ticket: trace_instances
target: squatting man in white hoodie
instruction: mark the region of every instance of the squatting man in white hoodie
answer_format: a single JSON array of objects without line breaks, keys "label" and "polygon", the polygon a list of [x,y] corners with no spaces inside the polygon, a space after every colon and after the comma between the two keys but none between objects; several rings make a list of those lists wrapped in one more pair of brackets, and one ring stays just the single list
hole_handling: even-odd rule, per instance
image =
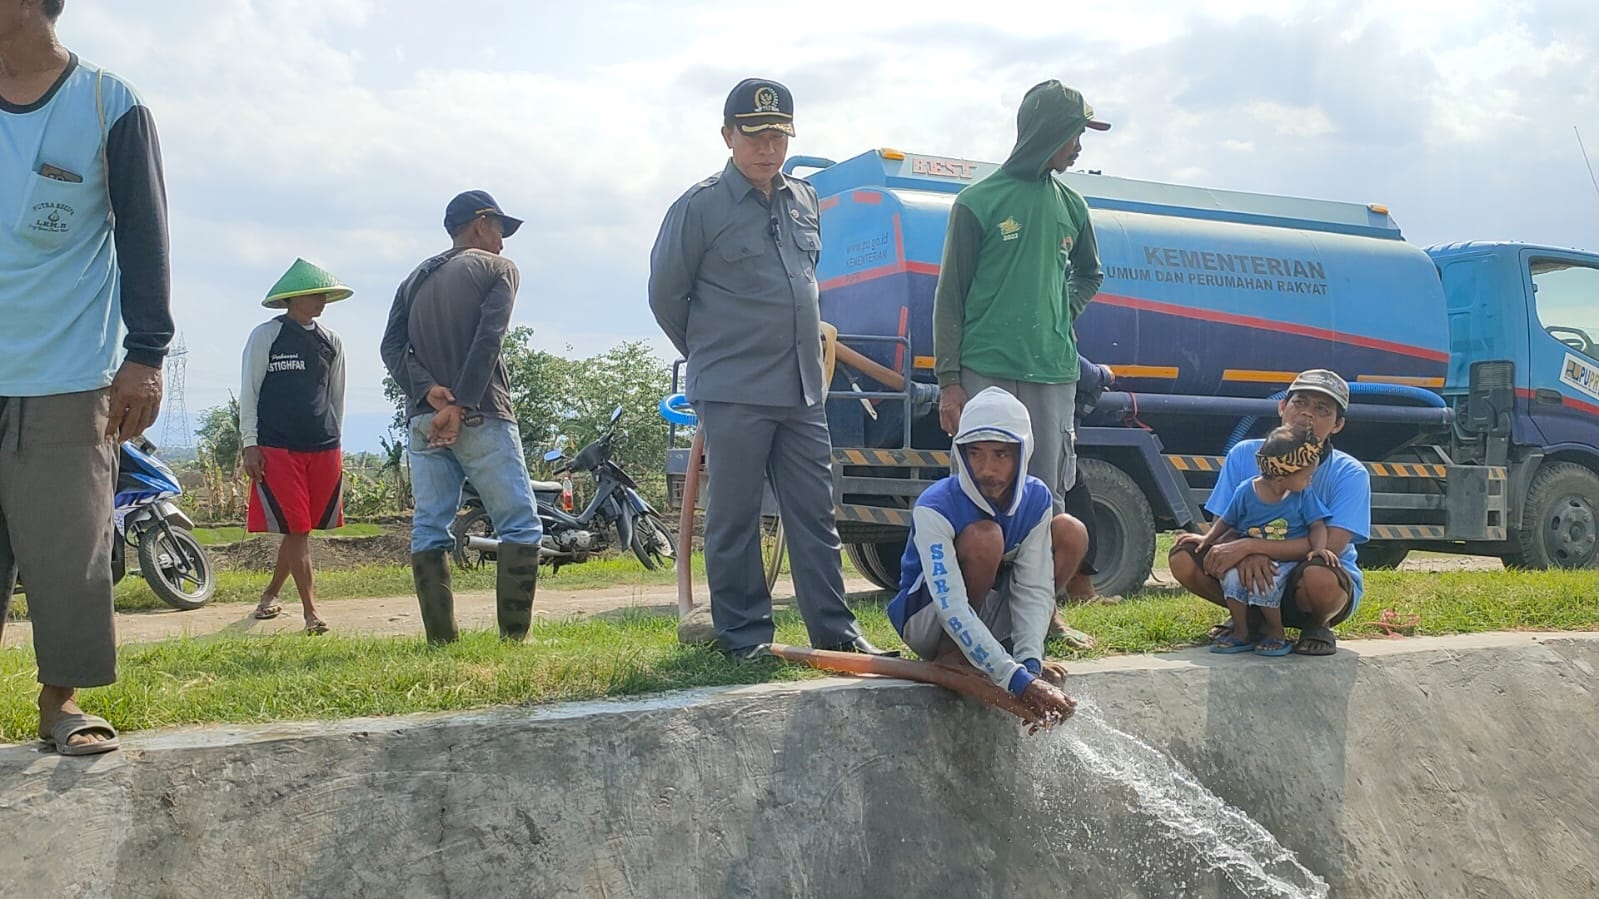
[{"label": "squatting man in white hoodie", "polygon": [[1045,483],[1026,474],[1033,443],[1029,414],[1019,400],[999,387],[988,387],[966,403],[954,441],[955,473],[922,492],[915,505],[898,595],[888,605],[890,619],[908,646],[922,658],[949,665],[971,665],[1050,721],[1071,716],[1076,703],[1055,686],[1064,676],[1064,667],[1043,659],[1046,635],[1055,607],[1054,598],[1078,568],[1088,543],[1083,523],[1066,514],[1053,514],[1053,497]]}]

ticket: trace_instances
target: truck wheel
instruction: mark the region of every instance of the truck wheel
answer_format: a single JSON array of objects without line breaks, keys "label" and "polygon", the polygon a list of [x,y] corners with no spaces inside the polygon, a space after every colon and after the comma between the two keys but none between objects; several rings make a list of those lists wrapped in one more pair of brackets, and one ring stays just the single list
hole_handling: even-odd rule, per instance
[{"label": "truck wheel", "polygon": [[1358,566],[1363,570],[1394,569],[1398,568],[1408,556],[1409,548],[1403,544],[1390,542],[1367,542],[1356,546]]},{"label": "truck wheel", "polygon": [[873,543],[845,543],[845,551],[858,571],[875,585],[884,590],[897,591],[899,587],[901,559],[905,550],[906,538]]},{"label": "truck wheel", "polygon": [[1088,482],[1095,509],[1096,529],[1094,536],[1096,551],[1095,567],[1099,570],[1093,578],[1095,590],[1101,595],[1129,595],[1141,591],[1151,572],[1155,547],[1155,528],[1152,510],[1141,489],[1130,476],[1109,462],[1094,458],[1078,457],[1079,474]]},{"label": "truck wheel", "polygon": [[1544,465],[1534,477],[1526,499],[1521,526],[1514,534],[1519,551],[1502,557],[1507,567],[1536,569],[1555,568],[1599,568],[1599,532],[1596,528],[1596,515],[1599,511],[1599,475],[1576,463],[1556,462]]}]

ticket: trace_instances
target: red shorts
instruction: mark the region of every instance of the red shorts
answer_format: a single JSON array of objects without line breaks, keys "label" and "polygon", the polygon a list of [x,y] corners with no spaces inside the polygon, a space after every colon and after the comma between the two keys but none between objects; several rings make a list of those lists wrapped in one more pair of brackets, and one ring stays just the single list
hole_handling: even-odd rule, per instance
[{"label": "red shorts", "polygon": [[264,480],[253,482],[248,504],[247,530],[252,533],[307,533],[313,530],[330,529],[342,526],[342,454],[339,448],[313,452],[303,452],[260,446],[265,472]]}]

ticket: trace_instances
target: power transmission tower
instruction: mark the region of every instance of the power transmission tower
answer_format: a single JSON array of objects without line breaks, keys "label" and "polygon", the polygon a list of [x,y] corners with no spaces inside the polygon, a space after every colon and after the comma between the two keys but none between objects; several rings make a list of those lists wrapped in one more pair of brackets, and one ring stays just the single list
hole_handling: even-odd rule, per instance
[{"label": "power transmission tower", "polygon": [[181,333],[174,347],[170,350],[166,360],[165,382],[166,386],[163,435],[160,446],[167,449],[189,449],[194,445],[186,408],[185,387],[187,349]]}]

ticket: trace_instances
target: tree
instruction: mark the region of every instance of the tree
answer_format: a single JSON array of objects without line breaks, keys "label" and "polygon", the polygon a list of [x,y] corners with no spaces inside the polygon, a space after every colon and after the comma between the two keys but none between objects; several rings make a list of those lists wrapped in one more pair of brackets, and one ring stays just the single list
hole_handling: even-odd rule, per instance
[{"label": "tree", "polygon": [[230,400],[225,404],[211,407],[201,412],[199,417],[200,425],[197,432],[200,454],[221,470],[230,475],[236,471],[240,463],[242,454],[242,439],[240,434],[238,401],[230,394]]},{"label": "tree", "polygon": [[[535,477],[548,471],[542,456],[550,448],[575,449],[598,437],[607,425],[612,409],[619,405],[624,409],[616,434],[614,460],[643,483],[654,500],[664,499],[664,462],[668,428],[656,408],[670,388],[670,368],[641,341],[627,341],[592,357],[576,359],[533,348],[534,329],[521,325],[508,331],[501,354],[507,369],[512,405],[528,464]],[[397,386],[385,379],[385,394],[397,405],[396,422],[403,422],[406,410]]]}]

